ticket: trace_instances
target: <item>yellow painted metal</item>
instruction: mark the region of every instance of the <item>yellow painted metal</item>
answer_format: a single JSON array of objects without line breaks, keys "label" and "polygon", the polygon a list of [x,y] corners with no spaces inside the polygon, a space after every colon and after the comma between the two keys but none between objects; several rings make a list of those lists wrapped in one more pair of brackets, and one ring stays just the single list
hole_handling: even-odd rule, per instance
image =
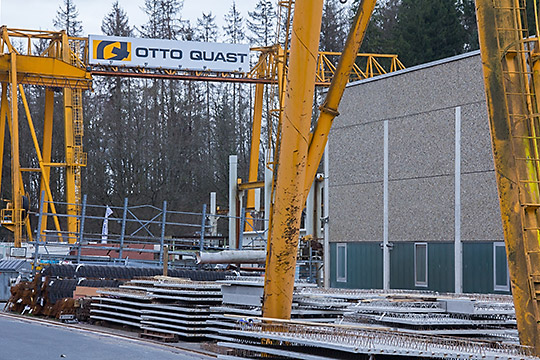
[{"label": "yellow painted metal", "polygon": [[538,115],[538,98],[535,94],[535,84],[531,82],[531,67],[534,81],[538,84],[538,65],[532,66],[533,54],[532,50],[538,40],[528,38],[523,1],[513,0],[476,0],[479,36],[496,174],[508,262],[520,341],[524,345],[533,347],[537,355],[540,355],[539,301],[540,289],[540,204],[538,138],[540,123]]},{"label": "yellow painted metal", "polygon": [[[76,142],[76,136],[75,131],[78,127],[77,120],[79,110],[77,100],[80,96],[76,89],[68,88],[63,88],[64,114],[64,143],[66,162],[66,197],[67,207],[66,212],[67,216],[68,243],[75,243],[79,224],[77,216],[79,213],[79,197],[77,196],[80,191],[80,168],[78,161],[78,157],[80,152],[80,148]],[[68,64],[72,62],[72,55],[68,37],[66,33],[62,31],[62,60]]]},{"label": "yellow painted metal", "polygon": [[17,56],[13,51],[10,55],[10,87],[11,127],[11,177],[13,200],[13,215],[12,217],[14,225],[14,247],[21,247],[23,222],[22,221],[22,209],[21,198],[23,194],[22,189],[22,185],[20,177],[19,137],[18,109],[17,78]]},{"label": "yellow painted metal", "polygon": [[[248,182],[255,182],[258,178],[258,173],[259,159],[261,134],[264,94],[264,83],[257,83],[255,87],[254,104],[254,111],[251,136],[250,159],[249,167]],[[250,209],[254,208],[254,190],[248,190],[247,196],[246,207]],[[266,68],[268,64],[263,61],[258,69],[259,76],[262,76],[267,70]]]},{"label": "yellow painted metal", "polygon": [[[396,54],[388,54],[356,53],[356,60],[350,70],[348,79],[351,81],[356,81],[381,75],[400,70],[405,69],[405,67]],[[261,52],[258,62],[245,76],[248,79],[267,79],[271,82],[276,82],[276,74],[277,68],[276,64],[280,58],[278,51],[283,47],[271,46],[272,47],[254,48],[252,50]],[[316,86],[329,86],[336,73],[337,65],[341,55],[341,52],[329,52],[319,51],[317,54]],[[267,72],[259,73],[260,69],[265,69]],[[288,71],[287,66],[284,71]]]},{"label": "yellow painted metal", "polygon": [[[61,60],[53,58],[22,55],[18,55],[17,61],[18,83],[51,87],[61,87],[78,88],[86,90],[91,89],[91,78],[88,72],[83,69],[74,66]],[[7,65],[9,62],[9,55],[0,55],[0,82],[4,82],[8,80]]]},{"label": "yellow painted metal", "polygon": [[265,184],[264,185],[264,181],[254,181],[256,182],[252,182],[242,183],[238,184],[238,190],[242,191],[243,190],[250,190],[259,188],[263,188]]},{"label": "yellow painted metal", "polygon": [[322,15],[323,0],[296,0],[291,39],[291,47],[282,125],[281,144],[278,155],[279,169],[276,179],[275,201],[272,213],[272,225],[268,243],[263,305],[263,316],[268,317],[286,319],[290,318],[301,213],[304,205],[301,190],[304,186],[308,141],[317,66],[317,54]]},{"label": "yellow painted metal", "polygon": [[[29,128],[34,145],[39,164],[45,191],[47,201],[53,201],[53,196],[49,184],[49,174],[44,164],[36,133],[31,116],[30,110],[28,104],[22,85],[19,85],[19,89],[22,101],[25,111]],[[54,223],[60,239],[62,238],[61,233],[60,222],[59,224],[58,216],[54,215]],[[54,203],[51,203],[51,209],[54,214],[56,214],[56,209]]]},{"label": "yellow painted metal", "polygon": [[[8,115],[9,105],[7,95],[7,84],[2,82],[1,87],[0,110],[0,169],[3,169],[4,147],[5,135],[6,119]],[[0,189],[1,191],[2,177],[2,171],[0,171]]]},{"label": "yellow painted metal", "polygon": [[[54,101],[54,92],[48,87],[45,91],[45,106],[44,115],[43,138],[43,159],[42,157],[43,165],[42,174],[40,184],[40,194],[46,191],[46,187],[49,187],[50,181],[50,173],[52,149],[53,125]],[[38,230],[41,235],[47,227],[47,221],[48,217],[44,214],[48,213],[48,203],[44,202],[41,210],[42,214],[41,228]],[[47,198],[48,201],[52,201],[52,199]]]},{"label": "yellow painted metal", "polygon": [[324,102],[320,107],[320,114],[311,138],[309,148],[306,169],[306,178],[303,191],[304,199],[307,199],[311,187],[316,175],[317,169],[321,161],[328,138],[328,135],[334,118],[339,115],[338,106],[340,102],[345,88],[350,78],[351,69],[355,66],[356,55],[364,37],[370,18],[375,6],[376,0],[365,0],[360,3],[352,28],[349,33],[345,46],[334,74]]},{"label": "yellow painted metal", "polygon": [[[80,170],[86,163],[86,155],[82,151],[82,91],[91,88],[91,76],[87,69],[85,52],[87,39],[70,37],[63,32],[37,31],[0,27],[0,48],[0,83],[11,85],[11,104],[16,104],[19,92],[28,118],[35,149],[38,155],[39,171],[41,175],[41,188],[46,194],[46,200],[53,201],[49,185],[50,168],[60,166],[66,167],[66,183],[68,208],[67,213],[72,216],[68,221],[69,241],[74,242],[78,227],[78,221],[75,217],[78,213],[81,183]],[[52,134],[54,95],[52,88],[66,88],[65,119],[66,159],[65,163],[51,163]],[[20,246],[24,222],[22,218],[21,197],[24,192],[21,171],[36,171],[31,168],[21,168],[16,155],[12,149],[12,174],[19,173],[16,177],[12,175],[12,188],[13,198],[7,211],[13,214],[13,221],[5,221],[1,224],[15,231],[16,246]],[[39,85],[47,87],[43,134],[43,155],[40,151],[27,102],[24,96],[23,84]],[[11,112],[8,115],[11,137],[11,147],[18,150],[18,115],[11,105]],[[38,41],[48,41],[48,46],[39,55],[35,53],[34,44]],[[21,42],[15,47],[11,43],[15,37],[26,40],[26,48],[20,46]],[[59,220],[55,215],[54,220],[56,230],[60,233]],[[47,220],[42,222],[42,231],[46,228]],[[51,210],[56,216],[56,211],[52,205]],[[31,239],[31,232],[27,232],[27,236]],[[5,135],[1,144],[5,143]]]}]

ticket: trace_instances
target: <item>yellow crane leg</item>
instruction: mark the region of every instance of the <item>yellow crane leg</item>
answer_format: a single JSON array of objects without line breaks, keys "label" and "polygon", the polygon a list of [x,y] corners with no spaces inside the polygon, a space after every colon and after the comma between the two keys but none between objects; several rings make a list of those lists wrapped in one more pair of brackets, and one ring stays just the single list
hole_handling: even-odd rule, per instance
[{"label": "yellow crane leg", "polygon": [[[520,185],[520,179],[527,180],[536,176],[536,171],[525,173],[523,168],[519,169],[513,147],[517,145],[525,152],[532,153],[525,143],[517,143],[512,141],[512,134],[519,136],[527,122],[528,115],[527,102],[513,97],[507,97],[507,93],[516,93],[527,87],[514,71],[523,66],[519,49],[508,51],[511,47],[522,46],[523,39],[508,32],[499,35],[499,30],[520,28],[520,24],[515,24],[516,17],[511,14],[500,14],[503,10],[516,8],[516,2],[512,0],[497,1],[487,0],[476,0],[476,8],[481,53],[495,167],[510,276],[518,329],[521,344],[534,347],[536,354],[540,356],[540,335],[535,300],[529,280],[529,269],[525,242],[538,243],[538,239],[527,239],[524,233],[523,222],[530,211],[522,210],[521,195],[525,203],[538,194],[532,194],[538,191]],[[502,48],[505,54],[500,54]],[[498,9],[494,8],[497,3]]]},{"label": "yellow crane leg", "polygon": [[282,124],[281,143],[278,156],[279,165],[276,174],[276,188],[268,244],[262,313],[264,317],[284,319],[290,319],[292,303],[301,212],[304,206],[302,190],[304,186],[310,124],[314,91],[318,49],[322,15],[323,0],[296,0],[291,37],[291,46]]},{"label": "yellow crane leg", "polygon": [[376,0],[364,0],[360,4],[352,27],[350,31],[343,51],[324,102],[320,107],[320,114],[313,133],[309,147],[306,169],[306,178],[303,191],[306,200],[315,177],[318,167],[322,158],[327,141],[329,132],[334,118],[339,115],[338,106],[340,102],[345,88],[349,80],[350,74],[357,58],[357,54],[364,37],[369,21],[375,6]]},{"label": "yellow crane leg", "polygon": [[12,184],[13,204],[14,240],[14,247],[21,247],[22,237],[22,208],[21,206],[22,186],[20,170],[19,145],[19,133],[18,110],[17,72],[16,55],[13,51],[10,55],[11,66],[10,70],[11,112],[11,180]]},{"label": "yellow crane leg", "polygon": [[[254,110],[251,139],[250,158],[248,180],[248,182],[256,182],[258,177],[259,155],[262,119],[263,107],[264,83],[257,83],[255,89]],[[253,208],[255,204],[255,198],[254,189],[247,190],[247,195],[246,208]],[[263,75],[266,71],[265,67],[261,66],[258,71],[258,76]]]},{"label": "yellow crane leg", "polygon": [[[53,125],[54,97],[54,91],[50,88],[45,89],[45,102],[44,119],[42,151],[43,158],[43,162],[47,164],[51,162],[52,147]],[[40,187],[40,196],[46,190],[45,188],[50,186],[50,166],[45,166],[42,172]],[[40,234],[47,228],[47,216],[43,215],[41,224]],[[43,214],[48,213],[48,203],[45,202],[41,210]],[[52,198],[47,200],[52,201]]]},{"label": "yellow crane leg", "polygon": [[[2,91],[0,103],[0,169],[3,169],[4,148],[5,136],[6,117],[8,116],[7,112],[9,108],[9,105],[7,95],[7,83],[2,83]],[[0,189],[1,191],[2,177],[2,171],[0,171]]]},{"label": "yellow crane leg", "polygon": [[[44,161],[42,155],[39,145],[38,140],[31,116],[30,110],[28,104],[22,85],[19,85],[19,89],[21,96],[26,115],[29,128],[36,152],[40,169],[42,176],[42,181],[45,185],[46,200],[53,202],[52,193],[49,184],[49,175],[46,171],[47,169],[44,165]],[[59,239],[62,239],[61,230],[59,220],[57,216],[53,217],[56,229],[58,232]],[[56,209],[54,203],[51,203],[51,209],[54,214],[56,214]]]},{"label": "yellow crane leg", "polygon": [[[73,89],[69,88],[63,88],[64,114],[64,142],[66,162],[66,171],[65,176],[67,209],[66,210],[67,217],[68,243],[75,243],[77,238],[75,235],[78,231],[78,222],[76,217],[78,214],[78,207],[76,195],[75,172],[74,136],[73,121]],[[67,63],[71,63],[71,58],[70,47],[67,34],[63,31],[62,36],[62,60]]]}]

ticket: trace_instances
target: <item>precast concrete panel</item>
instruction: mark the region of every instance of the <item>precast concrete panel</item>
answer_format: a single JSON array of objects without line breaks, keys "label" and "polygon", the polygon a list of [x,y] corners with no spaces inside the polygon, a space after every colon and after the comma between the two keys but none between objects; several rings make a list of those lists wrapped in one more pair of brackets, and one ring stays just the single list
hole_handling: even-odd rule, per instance
[{"label": "precast concrete panel", "polygon": [[383,122],[378,122],[369,124],[333,129],[332,136],[340,140],[333,142],[333,146],[329,153],[329,160],[335,172],[338,176],[332,176],[330,179],[331,186],[336,185],[347,185],[367,183],[379,181],[383,181]]},{"label": "precast concrete panel", "polygon": [[[469,104],[462,106],[461,140],[461,174],[476,172],[494,171],[494,165],[489,126],[487,108],[484,99],[483,101]],[[495,176],[493,173],[493,179],[495,182]],[[496,192],[496,188],[493,190]]]},{"label": "precast concrete panel", "polygon": [[357,241],[382,241],[383,221],[383,203],[382,199],[383,191],[383,185],[381,181],[376,183],[354,184],[343,186],[335,186],[330,188],[332,199],[330,203],[330,238],[334,241],[339,240],[340,242]]},{"label": "precast concrete panel", "polygon": [[402,117],[389,121],[389,181],[404,179],[451,175],[454,171],[454,108],[436,110],[410,116]]},{"label": "precast concrete panel", "polygon": [[453,176],[437,176],[398,180],[389,182],[389,242],[408,241],[418,242],[427,241],[449,241],[453,239],[454,229],[454,199]]},{"label": "precast concrete panel", "polygon": [[461,175],[461,237],[463,241],[504,241],[502,225],[495,174],[494,170],[485,172],[467,173]]}]

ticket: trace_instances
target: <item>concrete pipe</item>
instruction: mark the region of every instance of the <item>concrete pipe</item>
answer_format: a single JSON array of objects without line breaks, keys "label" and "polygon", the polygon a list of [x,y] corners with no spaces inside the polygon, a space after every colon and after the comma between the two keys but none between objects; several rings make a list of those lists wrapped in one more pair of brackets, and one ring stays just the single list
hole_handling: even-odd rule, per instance
[{"label": "concrete pipe", "polygon": [[197,252],[196,257],[197,264],[219,264],[242,263],[246,264],[249,263],[266,263],[266,251],[258,250],[225,250],[220,252]]}]

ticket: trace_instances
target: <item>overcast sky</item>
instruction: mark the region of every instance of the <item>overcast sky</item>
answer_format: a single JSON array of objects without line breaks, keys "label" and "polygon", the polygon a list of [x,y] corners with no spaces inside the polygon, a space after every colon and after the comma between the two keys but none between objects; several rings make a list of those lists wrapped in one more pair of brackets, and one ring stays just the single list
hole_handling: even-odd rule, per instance
[{"label": "overcast sky", "polygon": [[[6,25],[11,28],[17,28],[47,30],[54,30],[52,20],[55,16],[57,11],[63,0],[0,0],[0,21],[2,25]],[[112,6],[113,0],[73,0],[79,12],[79,18],[82,22],[84,35],[93,34],[101,34],[100,28],[103,17],[109,12]],[[183,0],[182,19],[190,19],[192,24],[196,24],[196,19],[202,16],[203,10],[206,14],[211,11],[216,17],[216,23],[221,27],[224,23],[223,18],[230,8],[233,0]],[[130,25],[139,27],[148,20],[145,14],[141,9],[145,0],[119,0],[120,6],[127,12]],[[236,0],[237,9],[241,12],[244,20],[247,16],[247,11],[253,11],[256,0]]]}]

